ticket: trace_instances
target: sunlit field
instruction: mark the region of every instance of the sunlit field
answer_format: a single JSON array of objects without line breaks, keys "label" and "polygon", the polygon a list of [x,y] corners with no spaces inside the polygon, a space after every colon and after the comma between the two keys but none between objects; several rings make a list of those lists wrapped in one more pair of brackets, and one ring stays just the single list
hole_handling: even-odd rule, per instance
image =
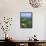
[{"label": "sunlit field", "polygon": [[30,12],[22,12],[20,16],[20,27],[23,28],[32,28],[32,13]]}]

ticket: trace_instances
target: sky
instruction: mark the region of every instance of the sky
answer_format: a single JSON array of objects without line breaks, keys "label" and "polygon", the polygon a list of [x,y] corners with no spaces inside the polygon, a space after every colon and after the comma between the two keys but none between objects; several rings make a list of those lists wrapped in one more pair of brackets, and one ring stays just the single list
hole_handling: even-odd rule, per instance
[{"label": "sky", "polygon": [[32,12],[21,12],[20,15],[21,13],[21,17],[28,17],[28,18],[32,17]]}]

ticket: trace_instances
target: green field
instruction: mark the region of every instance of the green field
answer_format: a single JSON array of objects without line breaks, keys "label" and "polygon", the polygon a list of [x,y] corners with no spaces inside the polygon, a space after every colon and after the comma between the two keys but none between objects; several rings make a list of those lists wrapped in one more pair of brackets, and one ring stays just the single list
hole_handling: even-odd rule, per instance
[{"label": "green field", "polygon": [[23,28],[32,28],[32,18],[20,18],[20,27]]}]

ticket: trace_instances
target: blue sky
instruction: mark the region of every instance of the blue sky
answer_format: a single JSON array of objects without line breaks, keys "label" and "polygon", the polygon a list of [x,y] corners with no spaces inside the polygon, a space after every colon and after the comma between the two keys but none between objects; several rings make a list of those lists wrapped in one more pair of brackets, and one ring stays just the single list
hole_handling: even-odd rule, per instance
[{"label": "blue sky", "polygon": [[21,17],[28,17],[28,18],[32,17],[32,13],[30,12],[21,12]]}]

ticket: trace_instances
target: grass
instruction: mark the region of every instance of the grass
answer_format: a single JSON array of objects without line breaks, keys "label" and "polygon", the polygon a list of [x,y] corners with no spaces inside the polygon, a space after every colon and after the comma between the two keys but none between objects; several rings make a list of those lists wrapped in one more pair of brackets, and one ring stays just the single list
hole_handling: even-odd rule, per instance
[{"label": "grass", "polygon": [[32,28],[32,19],[30,18],[20,18],[20,24],[21,28]]}]

